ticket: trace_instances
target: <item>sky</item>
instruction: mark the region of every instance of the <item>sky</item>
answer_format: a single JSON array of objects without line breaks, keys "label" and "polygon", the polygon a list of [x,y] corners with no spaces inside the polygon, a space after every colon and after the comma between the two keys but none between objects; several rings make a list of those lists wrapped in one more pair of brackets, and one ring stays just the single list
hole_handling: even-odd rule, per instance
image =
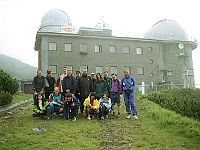
[{"label": "sky", "polygon": [[[0,53],[20,60],[23,62],[37,67],[38,63],[38,54],[34,49],[34,44],[37,30],[41,23],[42,17],[49,11],[53,9],[59,9],[65,11],[70,17],[72,21],[72,26],[76,28],[83,27],[95,27],[100,21],[101,16],[104,16],[104,20],[113,31],[122,32],[130,32],[142,36],[157,22],[166,18],[177,22],[184,28],[189,36],[195,38],[200,42],[200,11],[199,0],[158,0],[104,0],[0,0]],[[198,46],[197,49],[193,50],[193,65],[195,76],[195,83],[200,85],[200,70],[197,65],[200,64],[200,49]]]}]

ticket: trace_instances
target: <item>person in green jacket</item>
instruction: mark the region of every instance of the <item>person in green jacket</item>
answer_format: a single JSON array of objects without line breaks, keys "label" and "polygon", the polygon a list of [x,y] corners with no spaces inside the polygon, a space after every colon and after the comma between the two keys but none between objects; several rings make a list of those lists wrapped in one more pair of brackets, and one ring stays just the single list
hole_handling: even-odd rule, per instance
[{"label": "person in green jacket", "polygon": [[96,99],[98,100],[102,97],[103,93],[107,91],[106,88],[106,83],[105,83],[103,78],[102,77],[100,73],[97,73],[96,75],[96,79],[94,83],[94,91],[96,94]]},{"label": "person in green jacket", "polygon": [[40,91],[37,95],[37,99],[34,103],[32,116],[35,117],[39,117],[43,118],[41,117],[46,116],[48,120],[49,118],[50,120],[51,109],[49,105],[49,102],[47,101],[46,100],[43,96],[43,95]]}]

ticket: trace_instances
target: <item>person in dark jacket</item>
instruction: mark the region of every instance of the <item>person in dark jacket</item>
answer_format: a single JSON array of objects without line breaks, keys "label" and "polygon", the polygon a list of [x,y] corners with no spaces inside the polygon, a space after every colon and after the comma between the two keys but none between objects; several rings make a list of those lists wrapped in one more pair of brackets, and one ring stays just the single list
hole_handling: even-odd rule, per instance
[{"label": "person in dark jacket", "polygon": [[42,71],[38,70],[37,73],[37,77],[36,75],[33,79],[33,94],[34,104],[36,102],[37,98],[37,93],[42,92],[40,93],[44,93],[45,83],[45,78],[46,77],[42,76]]},{"label": "person in dark jacket", "polygon": [[106,85],[103,78],[102,77],[100,73],[97,73],[96,75],[96,79],[94,83],[94,91],[96,94],[96,99],[99,100],[102,96],[105,91],[106,93]]},{"label": "person in dark jacket", "polygon": [[37,99],[34,103],[32,116],[35,117],[40,117],[42,118],[43,116],[47,116],[47,119],[50,119],[51,109],[49,105],[49,102],[47,101],[46,100],[43,96],[43,93],[39,92],[38,94],[37,92]]},{"label": "person in dark jacket", "polygon": [[63,91],[64,96],[66,93],[70,93],[75,94],[76,88],[76,78],[72,76],[72,72],[69,68],[67,71],[67,77],[66,75],[63,79],[62,85]]},{"label": "person in dark jacket", "polygon": [[52,72],[49,68],[47,71],[46,81],[47,81],[49,86],[47,87],[45,87],[44,91],[45,89],[45,99],[49,99],[50,94],[53,93],[56,82],[55,78],[51,76],[51,72]]},{"label": "person in dark jacket", "polygon": [[74,94],[68,93],[65,94],[64,110],[64,118],[67,119],[71,119],[72,121],[76,121],[77,109],[79,104],[78,104],[79,102],[77,98],[72,95]]},{"label": "person in dark jacket", "polygon": [[81,113],[83,113],[84,107],[83,102],[84,104],[84,101],[89,95],[92,90],[93,84],[92,86],[92,81],[90,76],[87,76],[87,70],[86,68],[84,69],[83,70],[82,76],[78,78],[77,85],[78,93],[80,96],[80,100],[81,104],[80,109]]}]

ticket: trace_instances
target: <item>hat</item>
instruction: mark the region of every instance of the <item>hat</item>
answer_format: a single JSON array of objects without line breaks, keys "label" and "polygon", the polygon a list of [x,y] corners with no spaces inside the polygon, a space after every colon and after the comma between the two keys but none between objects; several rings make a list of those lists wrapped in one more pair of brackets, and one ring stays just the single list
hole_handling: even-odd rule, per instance
[{"label": "hat", "polygon": [[95,73],[91,73],[91,75],[95,75]]},{"label": "hat", "polygon": [[49,68],[47,71],[48,74],[51,74],[51,70]]}]

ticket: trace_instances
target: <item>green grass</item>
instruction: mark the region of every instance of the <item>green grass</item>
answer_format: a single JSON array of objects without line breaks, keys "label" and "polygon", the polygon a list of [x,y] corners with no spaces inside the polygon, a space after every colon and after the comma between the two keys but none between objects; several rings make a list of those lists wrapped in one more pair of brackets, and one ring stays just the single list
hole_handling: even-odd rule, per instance
[{"label": "green grass", "polygon": [[31,94],[17,93],[13,95],[12,104],[25,100],[28,100],[33,98],[32,94]]},{"label": "green grass", "polygon": [[[31,114],[32,112],[32,104],[23,104],[22,107],[14,108],[12,111],[1,113],[0,128],[0,149],[19,149],[25,150],[36,149],[40,150],[47,149],[51,150],[52,149],[66,149],[77,150],[92,149],[90,150],[100,149],[104,150],[107,149],[111,150],[132,149],[171,149],[169,150],[186,149],[197,150],[200,146],[200,122],[182,116],[174,113],[174,112],[166,110],[154,103],[144,99],[136,101],[139,120],[135,120],[132,118],[127,121],[123,99],[122,102],[122,107],[121,118],[116,118],[110,115],[109,119],[101,120],[94,119],[92,120],[88,120],[79,114],[78,114],[76,123],[62,118],[56,118],[52,120],[49,120],[37,118],[32,118]],[[36,128],[47,131],[38,132],[31,129]]]}]

